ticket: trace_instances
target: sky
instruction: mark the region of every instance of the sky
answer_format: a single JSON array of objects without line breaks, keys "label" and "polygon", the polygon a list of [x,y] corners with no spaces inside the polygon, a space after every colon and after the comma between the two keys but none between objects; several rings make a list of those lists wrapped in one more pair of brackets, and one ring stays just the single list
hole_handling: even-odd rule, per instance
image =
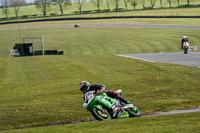
[{"label": "sky", "polygon": [[24,0],[28,3],[32,2],[33,4],[34,0]]}]

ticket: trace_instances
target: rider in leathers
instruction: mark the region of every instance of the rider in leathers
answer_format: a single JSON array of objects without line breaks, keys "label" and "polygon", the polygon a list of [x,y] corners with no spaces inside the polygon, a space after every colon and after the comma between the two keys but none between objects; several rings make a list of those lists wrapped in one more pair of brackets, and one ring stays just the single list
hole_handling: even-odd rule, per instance
[{"label": "rider in leathers", "polygon": [[103,85],[98,84],[94,84],[90,85],[91,84],[87,81],[82,81],[79,85],[80,90],[85,94],[86,92],[91,91],[95,91],[96,93],[100,92],[104,92],[110,97],[119,99],[120,101],[126,104],[130,102],[129,101],[125,99],[115,91],[110,90],[108,91],[104,89],[107,88]]},{"label": "rider in leathers", "polygon": [[183,43],[184,43],[188,42],[189,44],[189,39],[188,41],[187,36],[183,36],[182,40],[181,41],[181,49],[183,49]]}]

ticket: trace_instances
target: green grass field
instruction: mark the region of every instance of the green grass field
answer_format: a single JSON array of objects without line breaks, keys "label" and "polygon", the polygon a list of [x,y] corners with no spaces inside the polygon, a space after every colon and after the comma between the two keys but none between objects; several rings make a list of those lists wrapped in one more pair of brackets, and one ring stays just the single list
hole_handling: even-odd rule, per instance
[{"label": "green grass field", "polygon": [[[131,101],[135,102],[141,109],[143,113],[150,113],[158,111],[165,111],[199,106],[200,100],[199,86],[200,72],[199,68],[173,64],[169,63],[152,63],[131,59],[116,56],[115,54],[142,53],[157,52],[180,52],[180,41],[183,35],[187,35],[191,43],[199,47],[200,45],[200,31],[193,29],[163,29],[141,28],[72,28],[34,29],[37,26],[48,26],[47,22],[43,23],[33,23],[21,24],[22,28],[26,26],[33,29],[26,29],[21,30],[21,35],[32,36],[36,36],[45,35],[45,49],[55,49],[64,51],[64,55],[50,56],[42,56],[22,57],[16,58],[11,56],[9,51],[19,40],[17,24],[9,25],[1,25],[0,29],[10,29],[0,31],[0,124],[0,130],[11,129],[19,127],[56,122],[64,122],[68,121],[93,119],[92,115],[82,108],[83,100],[83,96],[79,90],[78,85],[81,80],[87,80],[92,83],[97,83],[106,85],[107,89],[116,90],[121,88],[123,92],[123,96]],[[45,128],[38,128],[22,130],[14,130],[13,132],[49,132],[55,130],[59,132],[71,130],[75,132],[92,132],[96,130],[103,130],[102,127],[97,128],[97,124],[103,125],[108,124],[105,129],[111,130],[111,125],[116,122],[120,125],[123,123],[122,128],[129,127],[124,132],[129,132],[134,131],[129,122],[136,126],[135,131],[148,132],[154,132],[158,124],[160,124],[158,131],[174,132],[172,131],[180,132],[199,131],[199,123],[195,121],[199,118],[199,113],[192,113],[190,114],[167,116],[161,116],[154,118],[144,118],[117,120],[102,122],[93,122],[65,125]],[[165,22],[169,24],[185,25],[198,25],[199,19],[192,19],[195,21],[187,21],[184,19],[171,19]],[[117,22],[123,24],[126,20],[129,24],[134,23],[147,24],[148,22],[143,19],[125,19]],[[96,21],[66,21],[66,25],[73,25],[74,23],[95,24],[102,23],[101,19],[98,23],[97,19]],[[164,21],[161,19],[148,19],[150,24],[155,22],[158,24]],[[49,22],[49,25],[64,25],[65,21],[59,22]],[[115,23],[115,20],[104,20],[104,23]],[[170,125],[172,122],[180,124],[176,127]],[[166,130],[160,127],[167,125]],[[112,132],[121,131],[118,128]],[[146,126],[142,131],[143,125]],[[193,24],[186,24],[191,22]]]}]

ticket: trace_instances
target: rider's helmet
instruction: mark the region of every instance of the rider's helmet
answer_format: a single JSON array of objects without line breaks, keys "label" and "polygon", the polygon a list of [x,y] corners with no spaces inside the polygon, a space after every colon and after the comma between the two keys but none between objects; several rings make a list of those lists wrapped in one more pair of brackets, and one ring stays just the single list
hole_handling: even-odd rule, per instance
[{"label": "rider's helmet", "polygon": [[81,84],[80,82],[79,87],[80,89],[83,93],[88,91],[90,87],[90,83],[87,81],[81,81]]},{"label": "rider's helmet", "polygon": [[183,36],[183,39],[187,39],[187,36]]}]

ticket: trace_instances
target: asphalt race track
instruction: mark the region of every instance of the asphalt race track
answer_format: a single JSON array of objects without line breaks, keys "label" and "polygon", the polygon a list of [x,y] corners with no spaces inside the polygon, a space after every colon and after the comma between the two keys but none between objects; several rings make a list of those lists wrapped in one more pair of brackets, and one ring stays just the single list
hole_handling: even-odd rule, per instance
[{"label": "asphalt race track", "polygon": [[[188,26],[172,25],[149,25],[133,24],[97,24],[99,25],[95,24],[89,24],[91,25],[85,24],[80,24],[80,27],[78,28],[160,28],[167,29],[165,28],[170,29],[200,29],[200,26]],[[37,25],[31,26],[33,25],[27,25],[21,24],[20,27],[22,29],[54,29],[63,28],[61,29],[66,28],[74,28],[74,24],[58,25],[60,24],[54,25]],[[15,27],[0,27],[0,31],[9,30],[18,30],[19,27],[17,26]]]},{"label": "asphalt race track", "polygon": [[191,66],[195,66],[200,68],[200,52],[190,52],[187,54],[183,54],[183,52],[177,52],[175,53],[153,53],[137,54],[127,54],[117,55],[120,56],[127,57],[129,58],[138,59],[151,62],[170,63],[178,64],[182,65]]}]

